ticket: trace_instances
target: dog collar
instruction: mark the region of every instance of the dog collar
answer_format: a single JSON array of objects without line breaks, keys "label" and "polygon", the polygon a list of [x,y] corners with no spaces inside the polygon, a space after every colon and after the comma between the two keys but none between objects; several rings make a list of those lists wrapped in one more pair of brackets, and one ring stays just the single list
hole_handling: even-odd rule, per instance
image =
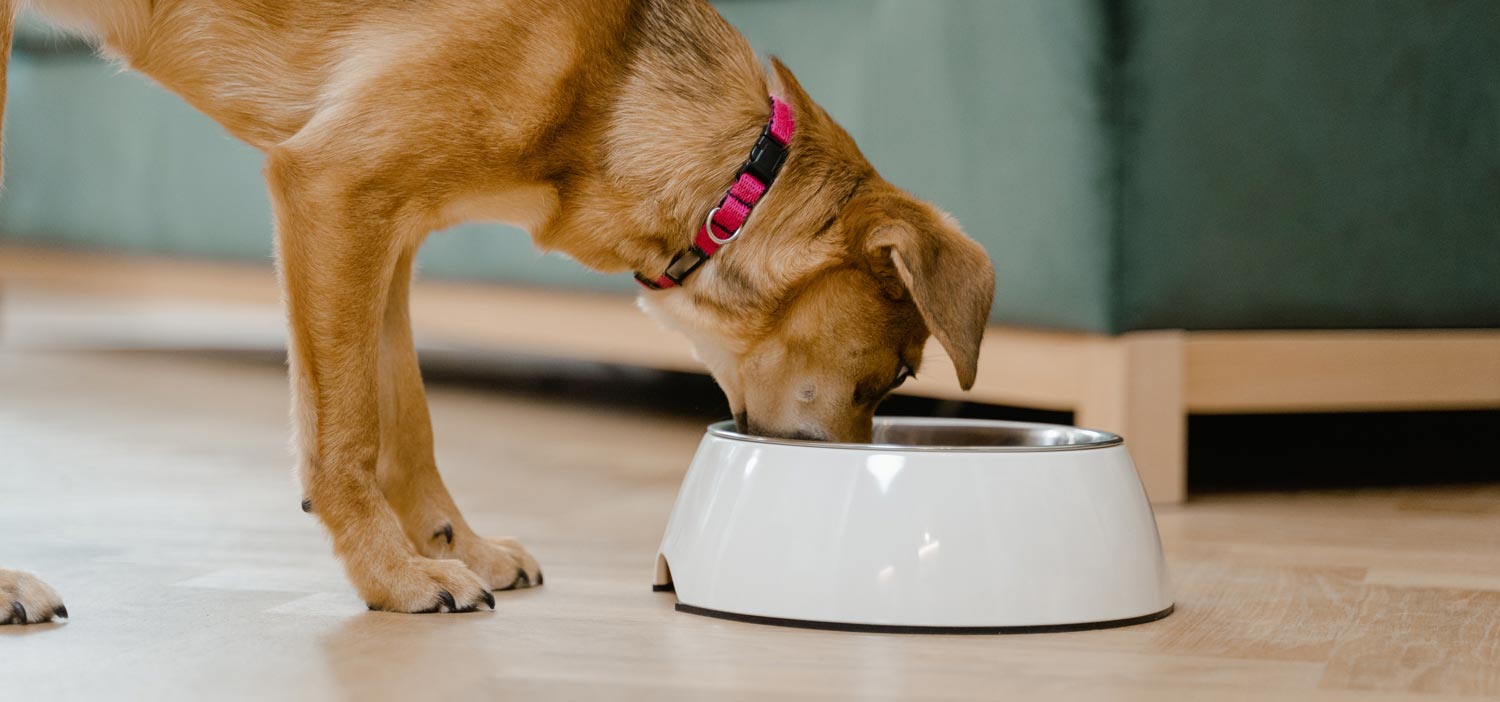
[{"label": "dog collar", "polygon": [[789,142],[795,131],[793,111],[787,103],[772,96],[772,115],[756,141],[748,159],[739,170],[734,184],[709,212],[704,223],[696,233],[692,246],[673,257],[663,273],[653,278],[637,272],[634,278],[643,286],[654,291],[678,286],[691,274],[723,247],[738,237],[751,212],[776,180],[785,161]]}]

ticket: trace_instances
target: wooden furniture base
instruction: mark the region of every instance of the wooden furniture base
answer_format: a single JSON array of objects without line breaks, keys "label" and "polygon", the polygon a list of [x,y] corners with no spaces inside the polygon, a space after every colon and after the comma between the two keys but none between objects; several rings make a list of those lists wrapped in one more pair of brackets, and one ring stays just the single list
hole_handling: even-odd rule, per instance
[{"label": "wooden furniture base", "polygon": [[[971,392],[960,392],[947,355],[933,342],[920,378],[901,390],[916,395],[1075,412],[1077,424],[1126,435],[1147,491],[1156,503],[1180,503],[1186,494],[1186,416],[1190,413],[1237,413],[1500,408],[1500,330],[1137,332],[1115,335],[993,327],[987,334],[977,382]],[[630,296],[510,287],[496,284],[420,281],[413,294],[413,316],[418,335],[427,341],[591,361],[698,372],[702,370],[685,339],[662,329],[637,310]],[[0,285],[138,300],[188,299],[277,306],[278,291],[269,266],[8,247],[0,247]]]}]

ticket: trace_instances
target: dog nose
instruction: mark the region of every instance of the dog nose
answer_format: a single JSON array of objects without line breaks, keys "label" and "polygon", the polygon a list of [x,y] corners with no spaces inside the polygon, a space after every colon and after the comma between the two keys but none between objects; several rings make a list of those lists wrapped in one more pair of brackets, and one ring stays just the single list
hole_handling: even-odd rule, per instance
[{"label": "dog nose", "polygon": [[793,430],[787,431],[771,430],[751,425],[746,432],[751,435],[792,440],[811,441],[830,441],[834,438],[828,434],[807,430]]},{"label": "dog nose", "polygon": [[742,411],[734,414],[734,419],[736,426],[736,431],[742,434],[772,438],[808,441],[835,441],[835,436],[830,433],[803,429],[782,431],[768,428],[751,423],[746,412]]}]

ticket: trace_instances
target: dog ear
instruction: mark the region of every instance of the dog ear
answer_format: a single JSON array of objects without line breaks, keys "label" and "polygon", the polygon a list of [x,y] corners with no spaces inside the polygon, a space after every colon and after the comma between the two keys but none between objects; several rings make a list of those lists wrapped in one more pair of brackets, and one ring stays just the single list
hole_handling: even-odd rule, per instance
[{"label": "dog ear", "polygon": [[994,270],[987,254],[979,244],[965,235],[954,220],[945,214],[901,208],[903,216],[883,218],[870,231],[866,247],[877,269],[893,269],[910,295],[931,332],[935,335],[954,363],[962,390],[969,390],[975,381],[980,347],[988,319],[994,292]]}]

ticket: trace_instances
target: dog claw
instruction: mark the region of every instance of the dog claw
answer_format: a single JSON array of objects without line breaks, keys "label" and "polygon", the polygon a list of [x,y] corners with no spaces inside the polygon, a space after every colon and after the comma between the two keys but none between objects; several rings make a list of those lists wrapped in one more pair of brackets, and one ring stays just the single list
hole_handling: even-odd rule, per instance
[{"label": "dog claw", "polygon": [[447,523],[441,528],[433,533],[433,537],[434,539],[442,536],[446,538],[446,542],[451,545],[453,542],[453,529],[451,523]]},{"label": "dog claw", "polygon": [[542,586],[544,583],[544,575],[539,569],[536,584],[538,586]]},{"label": "dog claw", "polygon": [[301,508],[304,513],[312,513],[312,501],[309,499],[304,499],[301,503]]},{"label": "dog claw", "polygon": [[18,601],[12,601],[11,608],[13,615],[10,621],[23,625],[28,623],[28,615],[23,605]]},{"label": "dog claw", "polygon": [[[461,608],[452,594],[447,589],[438,593],[438,602],[426,609],[413,612],[419,614],[441,613],[445,608],[451,613],[470,613],[478,610],[478,602]],[[495,606],[495,598],[488,592],[484,592],[482,596],[483,600],[493,610]],[[383,607],[367,603],[367,608],[373,612],[379,612],[390,611]],[[66,617],[65,608],[60,616]]]},{"label": "dog claw", "polygon": [[508,591],[518,589],[522,589],[530,587],[530,580],[528,575],[523,570],[518,572],[517,576],[510,584],[499,590],[503,591]]},{"label": "dog claw", "polygon": [[59,605],[58,607],[53,610],[53,616],[55,617],[67,619],[69,616],[67,608],[63,605]]}]

